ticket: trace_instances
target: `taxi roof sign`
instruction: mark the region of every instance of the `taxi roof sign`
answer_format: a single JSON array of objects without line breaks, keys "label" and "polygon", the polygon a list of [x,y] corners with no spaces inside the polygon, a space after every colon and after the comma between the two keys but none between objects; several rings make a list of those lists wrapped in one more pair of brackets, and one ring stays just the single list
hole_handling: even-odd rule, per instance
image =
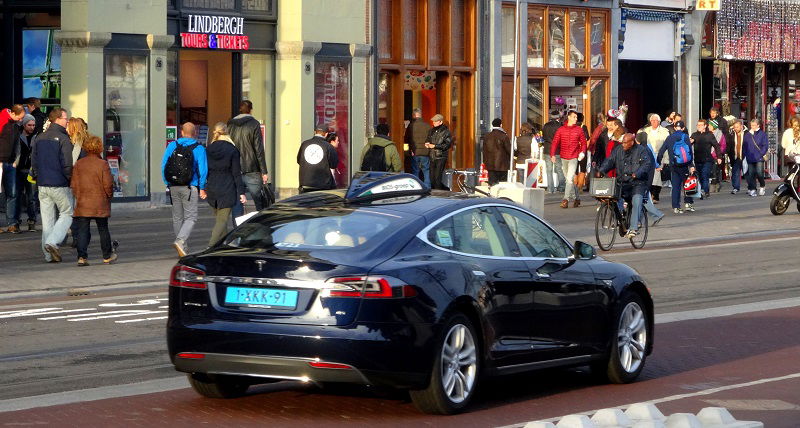
[{"label": "taxi roof sign", "polygon": [[407,196],[428,194],[431,190],[422,181],[410,174],[404,173],[372,172],[358,172],[353,178],[353,180],[347,191],[345,198],[348,202],[352,202],[390,198],[401,196]]}]

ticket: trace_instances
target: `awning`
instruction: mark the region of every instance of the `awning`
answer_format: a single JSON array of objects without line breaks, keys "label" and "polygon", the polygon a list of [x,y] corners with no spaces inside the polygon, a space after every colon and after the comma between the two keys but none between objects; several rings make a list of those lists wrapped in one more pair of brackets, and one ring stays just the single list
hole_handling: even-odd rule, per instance
[{"label": "awning", "polygon": [[618,45],[618,52],[623,52],[627,20],[658,22],[665,21],[671,21],[678,24],[680,33],[680,50],[681,54],[685,53],[688,49],[685,42],[685,17],[683,13],[670,12],[647,10],[637,9],[621,8],[621,23],[620,28],[622,32],[622,36]]}]

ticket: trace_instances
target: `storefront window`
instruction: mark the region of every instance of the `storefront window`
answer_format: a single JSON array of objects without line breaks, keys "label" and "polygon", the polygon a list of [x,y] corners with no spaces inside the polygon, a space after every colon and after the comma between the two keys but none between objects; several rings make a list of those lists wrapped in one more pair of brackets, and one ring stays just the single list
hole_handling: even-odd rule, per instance
[{"label": "storefront window", "polygon": [[514,67],[515,47],[515,9],[510,7],[504,7],[502,10],[502,28],[501,51],[501,61],[502,67]]},{"label": "storefront window", "polygon": [[544,67],[544,21],[542,9],[528,9],[528,28],[527,59],[527,63],[528,67],[534,67],[539,68]]},{"label": "storefront window", "polygon": [[585,39],[586,33],[586,12],[572,10],[569,15],[570,17],[570,68],[582,69],[586,67],[586,63],[585,59],[586,55],[586,43]]},{"label": "storefront window", "polygon": [[317,59],[315,70],[315,123],[327,123],[337,134],[339,138],[339,144],[337,148],[339,163],[333,173],[338,187],[345,187],[349,182],[349,163],[350,155],[349,124],[349,102],[350,90],[349,61],[339,60]]},{"label": "storefront window", "polygon": [[599,112],[605,117],[606,113],[606,80],[602,79],[590,79],[590,117],[585,118],[584,122],[591,131],[597,122],[596,118]]},{"label": "storefront window", "polygon": [[565,35],[564,10],[550,10],[548,19],[549,27],[549,68],[565,68]]},{"label": "storefront window", "polygon": [[464,23],[465,15],[465,4],[464,0],[451,0],[451,32],[450,30],[451,35],[450,39],[451,43],[451,61],[454,63],[463,63],[465,60],[465,27]]},{"label": "storefront window", "polygon": [[255,11],[268,12],[272,10],[272,0],[242,0],[242,9],[249,11]]},{"label": "storefront window", "polygon": [[147,178],[147,153],[148,139],[147,135],[148,75],[147,57],[143,55],[106,54],[105,59],[105,143],[106,157],[114,177],[114,197],[143,197],[148,195]]},{"label": "storefront window", "polygon": [[457,168],[456,164],[458,157],[456,152],[460,141],[461,133],[461,127],[460,96],[462,88],[462,81],[459,75],[451,75],[451,119],[450,128],[454,136],[454,142],[452,151],[450,156],[453,161],[452,167]]},{"label": "storefront window", "polygon": [[606,16],[603,14],[593,14],[591,18],[591,31],[590,35],[591,49],[591,68],[604,70],[606,67]]},{"label": "storefront window", "polygon": [[442,47],[444,41],[441,34],[443,27],[442,23],[443,21],[441,0],[428,0],[428,23],[427,27],[428,31],[428,53],[430,65],[440,65],[442,62]]},{"label": "storefront window", "polygon": [[418,56],[417,53],[418,46],[417,31],[417,0],[403,0],[403,32],[404,42],[403,47],[404,55],[404,59],[408,61],[416,61]]},{"label": "storefront window", "polygon": [[212,9],[229,10],[235,10],[235,0],[182,0],[182,4],[184,8]]},{"label": "storefront window", "polygon": [[23,79],[23,98],[36,97],[41,99],[43,105],[59,105],[61,94],[61,49],[59,44],[54,42],[53,38],[55,30],[49,29],[27,29],[22,31],[23,53],[22,57]]},{"label": "storefront window", "polygon": [[730,114],[730,103],[728,97],[728,71],[729,63],[726,61],[714,61],[713,70],[713,80],[714,106],[720,109],[720,112],[724,115]]},{"label": "storefront window", "polygon": [[377,9],[379,23],[380,21],[386,25],[382,25],[381,30],[377,32],[378,52],[379,59],[386,60],[392,59],[392,0],[380,0]]},{"label": "storefront window", "polygon": [[166,125],[176,126],[179,125],[177,116],[178,112],[177,110],[179,102],[178,95],[178,82],[177,78],[178,66],[178,50],[171,50],[167,52],[166,70],[167,68],[166,98],[166,104],[167,118]]},{"label": "storefront window", "polygon": [[544,106],[543,83],[542,79],[533,79],[528,81],[527,96],[527,122],[537,126],[540,130],[544,123]]},{"label": "storefront window", "polygon": [[265,157],[268,163],[268,171],[275,171],[274,164],[270,164],[274,159],[274,134],[275,130],[274,111],[274,56],[270,54],[246,54],[242,53],[242,98],[251,101],[253,105],[252,115],[262,124],[262,134],[265,147]]},{"label": "storefront window", "polygon": [[390,124],[391,115],[391,95],[390,76],[388,72],[383,72],[379,74],[378,87],[378,123]]}]

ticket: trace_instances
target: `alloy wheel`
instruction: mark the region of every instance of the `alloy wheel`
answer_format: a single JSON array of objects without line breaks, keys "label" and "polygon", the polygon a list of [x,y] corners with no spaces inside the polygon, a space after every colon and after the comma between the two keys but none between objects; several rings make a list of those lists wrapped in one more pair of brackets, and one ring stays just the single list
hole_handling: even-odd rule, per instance
[{"label": "alloy wheel", "polygon": [[470,396],[475,383],[477,370],[477,352],[471,331],[464,324],[456,324],[449,331],[443,344],[441,356],[441,373],[442,385],[447,396],[453,403],[461,403]]},{"label": "alloy wheel", "polygon": [[631,373],[636,372],[643,360],[645,356],[647,340],[647,324],[644,312],[636,302],[629,302],[624,309],[619,323],[617,335],[617,350],[619,354],[619,360],[622,367],[626,372]]}]

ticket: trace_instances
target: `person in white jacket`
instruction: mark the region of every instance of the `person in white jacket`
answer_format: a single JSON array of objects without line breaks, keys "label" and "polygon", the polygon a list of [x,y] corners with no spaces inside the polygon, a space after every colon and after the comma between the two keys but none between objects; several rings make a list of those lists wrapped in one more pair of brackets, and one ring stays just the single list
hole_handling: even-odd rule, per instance
[{"label": "person in white jacket", "polygon": [[793,116],[789,121],[790,127],[785,130],[782,137],[781,144],[784,154],[788,158],[785,163],[788,164],[794,163],[794,156],[800,156],[800,118]]}]

